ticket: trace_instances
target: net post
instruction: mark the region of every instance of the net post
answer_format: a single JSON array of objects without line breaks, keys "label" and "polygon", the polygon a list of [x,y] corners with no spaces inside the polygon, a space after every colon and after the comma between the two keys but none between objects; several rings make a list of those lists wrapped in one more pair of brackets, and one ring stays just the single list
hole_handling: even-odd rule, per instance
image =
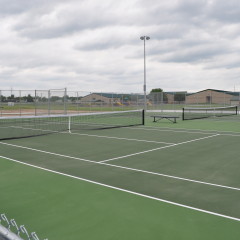
[{"label": "net post", "polygon": [[142,125],[145,125],[145,110],[143,108],[142,113]]},{"label": "net post", "polygon": [[182,119],[184,122],[184,108],[182,108]]}]

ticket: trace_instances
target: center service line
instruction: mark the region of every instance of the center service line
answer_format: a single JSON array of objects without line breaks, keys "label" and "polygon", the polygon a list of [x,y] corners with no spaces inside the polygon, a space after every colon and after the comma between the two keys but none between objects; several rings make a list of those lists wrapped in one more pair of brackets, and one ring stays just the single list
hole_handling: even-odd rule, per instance
[{"label": "center service line", "polygon": [[211,138],[217,136],[219,136],[219,134],[214,134],[216,135],[213,135],[201,138],[196,139],[183,142],[170,145],[166,146],[153,149],[140,152],[136,153],[123,156],[118,157],[105,160],[99,162],[102,163],[107,162],[119,159],[126,158],[128,157],[137,155],[150,152],[163,149],[168,148],[179,145],[193,142],[205,139]]}]

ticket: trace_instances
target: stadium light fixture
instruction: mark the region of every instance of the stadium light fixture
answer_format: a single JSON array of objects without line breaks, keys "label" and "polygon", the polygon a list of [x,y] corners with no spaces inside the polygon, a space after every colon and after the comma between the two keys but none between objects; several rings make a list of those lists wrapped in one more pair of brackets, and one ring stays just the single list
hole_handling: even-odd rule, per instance
[{"label": "stadium light fixture", "polygon": [[150,37],[148,36],[141,36],[140,39],[144,41],[144,83],[143,87],[144,93],[144,111],[148,110],[147,109],[147,105],[146,92],[146,60],[145,45],[145,41],[150,39]]}]

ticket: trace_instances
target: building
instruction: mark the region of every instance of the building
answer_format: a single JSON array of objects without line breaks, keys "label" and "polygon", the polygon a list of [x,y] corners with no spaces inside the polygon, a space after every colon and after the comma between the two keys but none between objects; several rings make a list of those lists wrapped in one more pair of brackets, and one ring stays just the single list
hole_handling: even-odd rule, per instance
[{"label": "building", "polygon": [[84,103],[99,104],[103,103],[104,104],[110,104],[108,105],[117,104],[121,104],[125,105],[132,104],[140,102],[144,99],[143,96],[144,95],[132,94],[125,94],[107,93],[92,93],[90,94],[85,96],[80,99],[80,103]]},{"label": "building", "polygon": [[160,103],[168,104],[181,103],[185,103],[185,97],[187,93],[186,91],[180,92],[174,91],[176,92],[151,92],[148,96],[149,100],[154,104],[162,104]]},{"label": "building", "polygon": [[240,93],[236,93],[239,94],[234,96],[233,97],[230,101],[230,105],[235,106],[240,106]]},{"label": "building", "polygon": [[211,89],[207,89],[195,93],[187,94],[186,99],[186,104],[210,104],[229,105],[236,105],[232,103],[236,103],[238,100],[238,105],[239,103],[239,99],[240,93],[238,92],[230,92],[221,90]]},{"label": "building", "polygon": [[115,95],[117,94],[103,93],[92,93],[90,94],[85,96],[81,98],[80,102],[83,103],[102,103],[100,102],[107,104],[112,104],[112,103],[120,101],[120,96]]}]

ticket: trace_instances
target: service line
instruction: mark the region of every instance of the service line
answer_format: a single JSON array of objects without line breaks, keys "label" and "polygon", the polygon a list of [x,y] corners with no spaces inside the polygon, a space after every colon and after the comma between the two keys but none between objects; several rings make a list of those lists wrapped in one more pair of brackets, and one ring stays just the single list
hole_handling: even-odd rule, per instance
[{"label": "service line", "polygon": [[159,150],[172,147],[188,143],[199,141],[205,139],[211,138],[214,137],[219,136],[219,134],[214,134],[216,135],[213,135],[205,137],[200,138],[187,141],[183,142],[170,145],[161,147],[148,150],[136,153],[126,155],[122,156],[109,159],[101,161],[100,162],[102,163],[111,161],[120,159],[129,157],[137,155],[146,153]]}]

